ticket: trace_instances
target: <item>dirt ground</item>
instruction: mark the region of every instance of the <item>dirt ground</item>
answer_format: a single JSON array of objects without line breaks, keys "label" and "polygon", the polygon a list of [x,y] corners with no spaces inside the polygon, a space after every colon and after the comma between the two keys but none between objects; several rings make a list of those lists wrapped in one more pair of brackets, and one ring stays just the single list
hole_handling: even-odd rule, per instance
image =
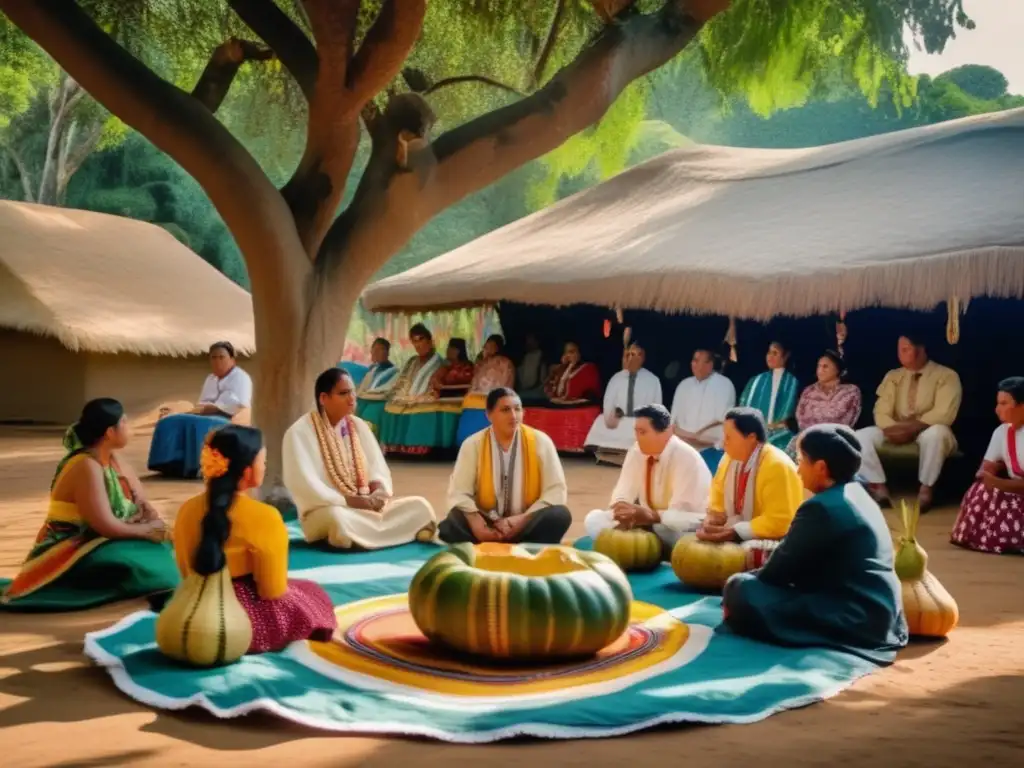
[{"label": "dirt ground", "polygon": [[[83,633],[106,626],[142,604],[119,605],[85,613],[45,616],[0,616],[0,763],[20,768],[126,766],[401,766],[524,765],[531,761],[548,766],[618,766],[642,759],[653,764],[701,766],[799,765],[907,766],[1022,765],[1024,738],[1024,558],[983,555],[955,549],[946,541],[956,510],[937,509],[922,520],[921,541],[931,556],[930,566],[960,603],[961,623],[947,643],[912,644],[894,666],[866,678],[835,699],[747,726],[675,727],[609,740],[548,742],[526,741],[471,747],[408,739],[333,736],[293,727],[266,716],[224,722],[197,712],[175,714],[151,711],[120,694],[104,672],[91,666],[82,653]],[[0,576],[13,576],[44,514],[48,484],[61,447],[57,431],[0,429]],[[580,459],[566,461],[575,534],[581,534],[583,514],[606,499],[616,472]],[[395,484],[402,493],[423,494],[441,509],[447,466],[406,461],[394,463]],[[199,484],[147,478],[149,496],[168,518]],[[131,445],[126,455],[135,468],[144,468],[148,441],[142,436]]]}]

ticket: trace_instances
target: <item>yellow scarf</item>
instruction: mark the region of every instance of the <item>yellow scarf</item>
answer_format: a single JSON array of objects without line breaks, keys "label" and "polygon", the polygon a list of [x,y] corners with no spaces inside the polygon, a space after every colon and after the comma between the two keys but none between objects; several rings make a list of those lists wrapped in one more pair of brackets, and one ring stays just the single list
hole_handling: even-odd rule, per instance
[{"label": "yellow scarf", "polygon": [[[530,507],[541,497],[541,466],[537,455],[535,430],[522,424],[519,428],[522,442],[523,491],[522,496],[524,511]],[[497,508],[497,503],[493,476],[491,428],[488,428],[483,436],[477,470],[478,484],[476,500],[477,508],[481,510],[493,510]]]}]

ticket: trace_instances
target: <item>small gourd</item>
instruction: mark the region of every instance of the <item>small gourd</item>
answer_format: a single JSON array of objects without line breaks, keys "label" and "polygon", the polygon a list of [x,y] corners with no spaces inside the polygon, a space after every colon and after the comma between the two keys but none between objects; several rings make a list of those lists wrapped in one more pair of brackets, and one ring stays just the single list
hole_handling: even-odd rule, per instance
[{"label": "small gourd", "polygon": [[934,575],[926,571],[921,579],[901,581],[903,606],[910,635],[916,637],[942,638],[947,636],[957,625],[959,617],[958,606],[955,600]]},{"label": "small gourd", "polygon": [[662,542],[655,533],[642,529],[623,530],[612,528],[601,531],[594,541],[593,550],[609,557],[625,572],[654,570],[660,563],[662,558]]},{"label": "small gourd", "polygon": [[920,508],[918,504],[907,505],[905,500],[901,500],[901,513],[904,530],[897,547],[894,564],[896,573],[901,581],[921,579],[926,572],[928,561],[928,555],[916,540],[917,527],[920,516]]},{"label": "small gourd", "polygon": [[741,545],[733,542],[718,543],[701,541],[695,535],[691,534],[681,538],[673,548],[671,562],[673,570],[678,578],[687,586],[710,590],[721,590],[732,575],[747,570],[747,554]]},{"label": "small gourd", "polygon": [[155,629],[157,646],[164,655],[194,667],[212,667],[230,664],[241,658],[248,650],[252,641],[252,626],[248,614],[237,599],[229,571],[226,567],[216,573],[207,576],[191,573],[184,579],[158,616]]}]

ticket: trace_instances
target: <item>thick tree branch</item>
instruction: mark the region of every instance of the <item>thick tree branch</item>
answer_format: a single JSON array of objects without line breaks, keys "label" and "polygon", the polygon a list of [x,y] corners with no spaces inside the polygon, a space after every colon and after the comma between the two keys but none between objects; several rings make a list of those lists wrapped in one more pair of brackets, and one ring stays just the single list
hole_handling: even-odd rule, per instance
[{"label": "thick tree branch", "polygon": [[310,110],[305,151],[297,169],[282,191],[291,209],[308,256],[314,261],[342,198],[359,140],[359,120],[364,106],[389,84],[399,72],[420,33],[425,12],[425,0],[384,0],[380,11],[357,52],[351,55],[359,3],[354,0],[306,0],[305,4],[319,50],[320,68]]},{"label": "thick tree branch", "polygon": [[122,48],[74,3],[61,0],[0,0],[0,9],[31,38],[56,59],[57,63],[98,101],[172,157],[201,184],[235,236],[248,261],[251,254],[261,254],[265,261],[249,264],[250,270],[259,269],[261,283],[285,285],[294,282],[294,274],[302,274],[303,262],[292,264],[288,259],[300,251],[294,233],[290,212],[256,161],[216,118],[195,98],[162,79]]},{"label": "thick tree branch", "polygon": [[[325,271],[336,269],[341,259],[350,249],[346,247],[354,230],[363,222],[375,220],[386,204],[386,196],[392,179],[399,174],[413,175],[422,182],[430,175],[433,164],[433,153],[429,145],[429,134],[436,117],[429,104],[419,94],[404,93],[393,96],[382,115],[376,108],[364,115],[367,120],[372,142],[371,155],[350,205],[335,221],[323,242],[317,260],[318,270]],[[390,239],[394,232],[380,231],[378,245]],[[415,219],[415,211],[405,210],[402,215]],[[366,279],[376,270],[376,266],[370,266]]]},{"label": "thick tree branch", "polygon": [[361,0],[304,0],[298,4],[303,7],[315,40],[320,59],[320,79],[339,83],[343,82],[354,50],[354,42]]},{"label": "thick tree branch", "polygon": [[442,135],[433,143],[439,166],[429,196],[435,212],[492,183],[518,167],[555,149],[576,133],[598,122],[619,95],[632,81],[664,64],[684,48],[699,31],[701,24],[681,10],[679,5],[669,4],[656,14],[635,16],[609,27],[569,65],[555,76],[545,87],[525,99],[477,118]]},{"label": "thick tree branch", "polygon": [[271,48],[278,59],[293,77],[308,100],[312,96],[317,77],[319,63],[317,51],[307,36],[278,6],[273,0],[228,0],[228,4],[245,24]]},{"label": "thick tree branch", "polygon": [[426,0],[384,0],[380,11],[349,66],[345,82],[360,106],[385,88],[400,72],[421,33],[426,9]]},{"label": "thick tree branch", "polygon": [[537,88],[540,84],[557,41],[561,25],[566,9],[566,0],[558,0],[548,33],[535,65],[532,77],[533,88]]},{"label": "thick tree branch", "polygon": [[[336,221],[323,242],[317,271],[334,270],[324,276],[325,290],[342,290],[344,281],[368,280],[388,256],[395,254],[426,221],[464,197],[484,187],[531,160],[556,148],[571,136],[596,123],[630,82],[670,60],[694,38],[701,25],[673,4],[650,16],[634,15],[608,28],[540,91],[509,106],[490,113],[442,135],[432,146],[423,139],[406,138],[404,158],[401,151],[403,132],[415,127],[415,115],[404,115],[410,126],[388,118],[395,105],[393,100],[378,128],[371,158],[351,205]],[[407,110],[417,108],[426,116],[430,108],[421,98],[422,104],[406,103]]]},{"label": "thick tree branch", "polygon": [[229,90],[242,64],[247,61],[265,61],[274,58],[274,51],[253,42],[236,38],[231,38],[215,48],[210,60],[192,91],[192,96],[214,113],[218,110]]}]

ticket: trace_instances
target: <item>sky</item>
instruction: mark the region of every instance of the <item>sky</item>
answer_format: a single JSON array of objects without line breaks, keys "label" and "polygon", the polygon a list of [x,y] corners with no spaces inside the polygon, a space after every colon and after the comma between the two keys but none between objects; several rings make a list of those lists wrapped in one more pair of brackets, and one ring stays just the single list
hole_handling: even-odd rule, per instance
[{"label": "sky", "polygon": [[910,74],[922,74],[935,75],[964,64],[984,64],[1000,70],[1009,80],[1009,93],[1024,95],[1024,0],[964,0],[963,5],[966,12],[977,25],[975,30],[960,29],[956,38],[948,42],[942,55],[929,55],[912,47],[909,68]]}]

